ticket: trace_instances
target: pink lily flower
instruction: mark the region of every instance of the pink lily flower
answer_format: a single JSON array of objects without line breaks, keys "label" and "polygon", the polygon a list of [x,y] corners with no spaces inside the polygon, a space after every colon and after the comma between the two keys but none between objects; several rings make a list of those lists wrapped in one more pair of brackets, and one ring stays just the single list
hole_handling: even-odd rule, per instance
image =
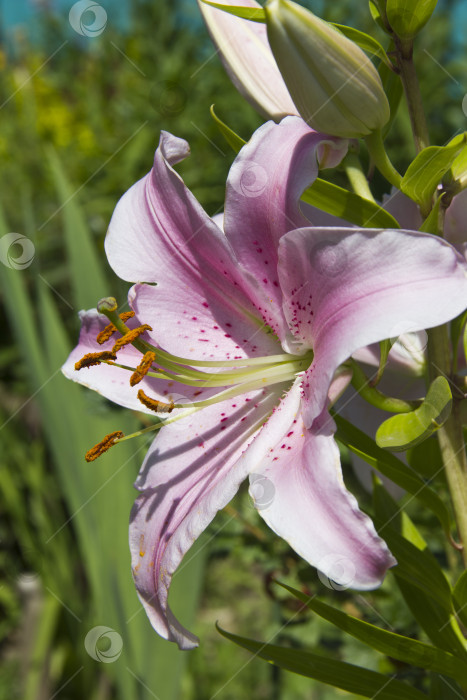
[{"label": "pink lily flower", "polygon": [[108,320],[96,312],[83,312],[80,341],[63,368],[65,375],[94,389],[122,406],[151,412],[137,397],[138,386],[153,399],[153,407],[172,412],[159,414],[163,426],[149,449],[135,486],[141,491],[131,515],[130,538],[135,588],[157,633],[187,650],[197,645],[198,639],[181,625],[168,606],[169,586],[174,573],[191,545],[235,494],[243,480],[250,476],[250,490],[261,517],[305,559],[333,580],[362,590],[376,587],[395,560],[352,495],[345,489],[329,406],[348,382],[341,366],[357,349],[391,336],[404,314],[410,319],[408,330],[416,331],[446,322],[460,313],[467,304],[467,264],[452,246],[439,238],[415,231],[312,227],[297,205],[301,194],[317,176],[318,164],[334,167],[346,153],[346,142],[313,132],[299,117],[288,117],[279,124],[268,122],[258,129],[233,162],[227,182],[223,230],[203,210],[172,166],[188,155],[188,143],[163,131],[152,170],[126,193],[116,207],[106,241],[106,252],[113,270],[125,280],[138,283],[129,291],[129,303],[136,317],[127,323],[156,354],[150,369],[137,386],[130,386],[128,368],[138,367],[142,353],[130,344],[118,349],[118,366],[101,364],[76,372],[73,364],[86,353],[112,349],[113,340],[98,346],[95,339]]}]

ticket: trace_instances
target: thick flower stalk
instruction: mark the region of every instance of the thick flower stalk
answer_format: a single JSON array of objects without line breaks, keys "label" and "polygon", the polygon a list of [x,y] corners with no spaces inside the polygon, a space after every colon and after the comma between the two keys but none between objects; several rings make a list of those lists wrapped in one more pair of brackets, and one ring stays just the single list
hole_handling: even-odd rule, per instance
[{"label": "thick flower stalk", "polygon": [[[441,239],[417,231],[313,227],[297,205],[301,194],[317,175],[318,163],[334,167],[346,153],[346,142],[313,132],[300,118],[288,117],[277,125],[270,121],[260,128],[235,159],[228,178],[223,224],[207,215],[171,166],[189,154],[186,142],[163,132],[151,172],[126,193],[115,210],[105,243],[110,266],[125,280],[137,282],[128,295],[134,318],[120,319],[112,301],[104,300],[98,308],[107,315],[83,311],[80,341],[63,368],[66,376],[83,383],[123,406],[158,414],[154,428],[159,431],[145,459],[135,486],[141,491],[131,515],[130,538],[134,576],[138,593],[156,631],[186,649],[196,645],[197,639],[179,623],[168,606],[168,589],[173,575],[187,550],[250,474],[252,497],[258,478],[267,480],[272,497],[256,503],[262,518],[304,558],[340,584],[343,580],[362,590],[377,586],[394,559],[343,483],[333,421],[327,409],[349,380],[342,365],[357,349],[392,336],[402,317],[408,318],[407,332],[445,323],[465,309],[467,297],[467,264],[453,247]],[[102,351],[117,356],[99,362],[99,356],[83,357]],[[107,441],[113,444],[124,438],[116,432]],[[83,361],[91,366],[76,370]]]}]

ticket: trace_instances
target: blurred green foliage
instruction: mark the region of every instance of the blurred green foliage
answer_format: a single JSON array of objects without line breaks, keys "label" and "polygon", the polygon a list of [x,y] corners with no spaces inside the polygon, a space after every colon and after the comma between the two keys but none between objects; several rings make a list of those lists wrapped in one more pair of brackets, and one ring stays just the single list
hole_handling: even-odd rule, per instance
[{"label": "blurred green foliage", "polygon": [[[66,17],[43,14],[41,46],[32,45],[18,32],[12,57],[0,52],[0,114],[1,206],[5,219],[3,231],[19,231],[35,242],[35,262],[27,270],[0,269],[2,344],[0,350],[0,542],[0,700],[89,697],[96,700],[145,698],[208,700],[218,696],[228,700],[254,695],[260,700],[332,700],[337,692],[262,663],[218,636],[214,621],[236,633],[298,647],[319,646],[323,653],[407,678],[413,671],[387,659],[383,663],[358,642],[349,640],[305,611],[270,582],[273,575],[309,593],[315,590],[353,614],[415,636],[416,628],[398,592],[386,582],[381,590],[364,597],[322,588],[315,574],[263,526],[244,491],[208,530],[200,548],[208,557],[200,610],[194,628],[203,640],[200,649],[180,657],[172,646],[157,643],[133,591],[124,534],[133,493],[131,485],[141,458],[141,448],[108,492],[104,487],[117,470],[111,460],[92,470],[82,459],[83,444],[93,444],[92,423],[121,424],[124,413],[64,382],[57,371],[78,332],[77,310],[96,302],[99,289],[124,301],[126,288],[106,267],[102,243],[116,200],[150,168],[161,128],[189,140],[193,155],[178,168],[186,182],[211,215],[222,208],[226,175],[233,158],[208,112],[213,102],[219,115],[246,139],[262,121],[231,86],[198,19],[196,4],[184,5],[184,16],[176,0],[133,0],[131,25],[125,33],[109,23],[101,37],[82,40],[70,28]],[[439,12],[417,41],[417,59],[434,142],[443,143],[458,127],[462,111],[462,64],[449,48],[449,14]],[[138,617],[137,631],[121,632],[132,657],[101,665],[85,654],[83,629],[131,617],[117,607],[121,604]],[[327,2],[325,18],[373,31],[365,3]],[[407,117],[403,113],[389,135],[395,163],[403,168],[413,155]],[[180,586],[177,601],[191,616],[198,594],[201,571],[192,573],[194,589]],[[416,509],[414,517],[428,532],[433,526],[431,516]],[[371,504],[350,473],[345,476],[368,509]],[[443,563],[451,556],[432,536],[431,543]],[[86,502],[102,487],[101,505],[87,510]],[[79,250],[85,239],[90,247],[79,268]],[[58,332],[59,322],[68,334],[68,340]],[[114,494],[105,510],[105,493]],[[99,615],[103,609],[112,610],[104,620]],[[80,420],[78,409],[90,415]]]}]

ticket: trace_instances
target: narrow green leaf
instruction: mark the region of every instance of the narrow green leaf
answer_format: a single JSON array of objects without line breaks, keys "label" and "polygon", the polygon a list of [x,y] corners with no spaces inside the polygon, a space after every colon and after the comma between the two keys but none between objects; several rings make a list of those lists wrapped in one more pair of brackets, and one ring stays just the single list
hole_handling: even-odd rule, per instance
[{"label": "narrow green leaf", "polygon": [[205,4],[241,18],[257,22],[263,23],[266,21],[264,9],[260,8],[251,8],[239,6],[234,6],[226,5],[208,0],[200,0]]},{"label": "narrow green leaf", "polygon": [[450,415],[452,404],[452,396],[449,384],[445,377],[439,376],[433,381],[421,406],[411,412],[395,415],[383,422],[379,427],[376,434],[376,442],[378,446],[393,451],[403,451],[420,443],[429,437],[441,427]]},{"label": "narrow green leaf", "polygon": [[441,234],[443,222],[440,213],[440,208],[441,202],[443,198],[443,193],[437,197],[434,205],[430,213],[423,223],[419,230],[426,233],[430,233],[434,235],[439,235]]},{"label": "narrow green leaf", "polygon": [[375,39],[371,36],[363,32],[352,27],[335,23],[330,23],[345,36],[359,46],[363,50],[368,53],[375,56],[383,61],[391,69],[392,64],[380,42]]},{"label": "narrow green leaf", "polygon": [[[449,174],[451,178],[457,182],[460,189],[464,189],[467,184],[467,146],[464,146],[459,154],[455,159],[453,163]],[[447,145],[452,145],[457,142],[462,140],[464,135],[458,135]]]},{"label": "narrow green leaf", "polygon": [[328,658],[316,653],[274,645],[253,640],[227,632],[217,625],[217,629],[223,636],[257,656],[284,669],[360,696],[372,698],[377,696],[379,700],[426,700],[426,696],[417,690],[411,688],[404,683],[379,673],[372,671],[335,659]]},{"label": "narrow green leaf", "polygon": [[410,466],[420,475],[425,479],[432,479],[437,478],[441,480],[445,483],[445,472],[439,444],[436,436],[432,436],[423,442],[412,448],[407,451],[407,460]]},{"label": "narrow green leaf", "polygon": [[448,679],[441,675],[433,673],[431,675],[431,679],[429,691],[429,698],[432,700],[457,700],[464,697],[463,691],[461,687],[450,679]]},{"label": "narrow green leaf", "polygon": [[68,180],[66,172],[55,151],[49,147],[47,154],[55,186],[59,197],[60,205],[57,214],[61,215],[63,219],[66,246],[68,255],[74,305],[76,309],[87,309],[95,307],[99,299],[109,294],[109,289],[103,268],[99,259],[82,210],[76,198],[77,190]]},{"label": "narrow green leaf", "polygon": [[382,12],[385,12],[384,4],[379,0],[369,0],[369,7],[370,13],[372,17],[375,22],[383,31],[388,32],[388,30],[385,24],[383,19]]},{"label": "narrow green leaf", "polygon": [[453,590],[453,599],[455,610],[463,625],[467,626],[467,570],[462,573]]},{"label": "narrow green leaf", "polygon": [[422,206],[429,204],[434,193],[438,185],[446,173],[451,167],[456,157],[462,150],[465,144],[466,138],[464,134],[461,140],[443,147],[437,146],[429,146],[419,153],[409,166],[401,182],[401,190],[409,197]]},{"label": "narrow green leaf", "polygon": [[440,497],[408,466],[391,453],[381,448],[368,436],[339,415],[333,415],[337,427],[336,438],[382,474],[390,479],[410,493],[433,512],[438,519],[447,535],[449,535],[451,527],[449,512]]},{"label": "narrow green leaf", "polygon": [[238,153],[242,147],[246,142],[238,135],[226,124],[217,116],[214,110],[214,105],[211,105],[210,112],[220,131],[229,145],[231,146],[235,153]]},{"label": "narrow green leaf", "polygon": [[302,195],[302,200],[311,205],[330,214],[344,219],[349,222],[363,227],[376,228],[401,228],[394,217],[378,205],[321,178],[317,178],[313,184]]},{"label": "narrow green leaf", "polygon": [[374,487],[373,497],[375,516],[374,521],[379,533],[387,542],[398,562],[397,566],[390,569],[409,608],[417,621],[427,634],[435,646],[458,656],[465,662],[467,658],[464,639],[453,613],[451,598],[452,593],[451,588],[438,562],[428,549],[425,541],[411,520],[388,493],[381,483],[377,482]]},{"label": "narrow green leaf", "polygon": [[399,37],[408,39],[414,37],[424,26],[430,18],[437,4],[437,0],[387,0],[386,11],[388,20],[393,30]]},{"label": "narrow green leaf", "polygon": [[457,371],[458,355],[458,348],[459,342],[463,332],[467,327],[467,310],[451,322],[450,328],[451,334],[451,339],[453,350],[454,363],[453,370],[455,372]]},{"label": "narrow green leaf", "polygon": [[387,363],[389,353],[394,343],[391,339],[385,339],[379,343],[380,347],[380,359],[378,368],[376,376],[370,381],[370,386],[375,388],[380,381],[384,373],[385,368]]},{"label": "narrow green leaf", "polygon": [[448,675],[463,684],[467,684],[467,666],[459,664],[458,658],[435,647],[419,641],[388,631],[384,630],[330,606],[314,597],[309,596],[281,582],[276,582],[308,606],[310,610],[345,632],[383,654],[402,661],[408,664]]}]

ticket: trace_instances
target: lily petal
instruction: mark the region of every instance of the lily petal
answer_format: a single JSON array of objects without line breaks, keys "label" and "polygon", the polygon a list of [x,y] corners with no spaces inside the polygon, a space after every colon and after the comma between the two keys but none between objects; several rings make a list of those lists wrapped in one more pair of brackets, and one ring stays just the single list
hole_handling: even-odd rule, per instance
[{"label": "lily petal", "polygon": [[223,402],[165,427],[151,445],[135,486],[143,492],[136,501],[130,517],[130,544],[134,577],[138,594],[154,628],[161,636],[178,644],[181,649],[189,649],[197,646],[197,638],[180,624],[168,606],[168,593],[171,580],[185,553],[213,519],[216,513],[232,499],[248,472],[246,464],[238,462],[240,456],[281,395],[277,391],[273,393],[257,392],[229,402]]},{"label": "lily petal", "polygon": [[[131,387],[129,381],[131,374],[128,370],[103,363],[76,371],[75,363],[88,353],[94,353],[112,349],[115,337],[100,346],[95,339],[108,323],[107,317],[93,310],[79,312],[81,323],[79,343],[70,354],[62,368],[63,374],[68,378],[98,392],[118,405],[137,411],[155,415],[152,411],[138,400],[137,393],[140,388],[148,395],[157,400],[188,404],[206,399],[221,391],[222,387],[213,388],[193,387],[173,382],[169,385],[167,381],[146,376],[137,386]],[[142,360],[142,354],[131,345],[125,345],[118,353],[117,363],[136,368]],[[141,325],[136,317],[126,322],[130,329]]]},{"label": "lily petal", "polygon": [[[183,354],[187,357],[205,357],[205,346],[211,347],[216,359],[224,359],[226,355],[225,346],[230,345],[229,359],[244,355],[239,346],[251,344],[244,351],[254,355],[258,330],[265,324],[249,297],[242,289],[243,282],[235,256],[225,235],[206,213],[171,166],[185,157],[189,151],[187,143],[163,131],[155,156],[153,169],[120,199],[112,218],[105,244],[109,262],[117,274],[124,280],[157,283],[157,287],[138,287],[130,292],[130,301],[139,316],[155,329],[154,336],[163,348],[176,354],[187,345],[192,351]],[[254,297],[256,283],[252,282],[248,293]],[[178,320],[179,332],[173,332]]]},{"label": "lily petal", "polygon": [[[301,412],[301,399],[300,382],[297,381],[240,460],[254,464],[254,473],[250,478],[250,490],[261,516],[276,533],[287,541],[300,556],[316,567],[327,577],[338,584],[364,590],[378,587],[388,567],[396,563],[384,542],[378,536],[370,519],[360,511],[356,500],[346,489],[343,482],[338,448],[334,440],[335,424],[326,411],[316,420],[311,430],[307,430]],[[260,488],[259,499],[257,495],[258,484]]]},{"label": "lily petal", "polygon": [[467,264],[452,246],[440,238],[418,232],[398,230],[310,229],[291,231],[281,239],[279,246],[279,278],[286,297],[284,311],[297,338],[314,351],[314,361],[305,374],[303,389],[307,401],[306,422],[309,427],[323,410],[331,380],[337,367],[361,347],[405,333],[432,327],[451,320],[467,307]]},{"label": "lily petal", "polygon": [[[299,115],[287,89],[270,48],[265,24],[248,21],[204,4],[198,0],[198,6],[224,66],[232,82],[237,89],[254,108],[264,116],[278,121],[285,115]],[[219,0],[222,4],[258,8],[262,8],[255,0],[241,0],[241,2],[232,2],[228,0]]]},{"label": "lily petal", "polygon": [[301,194],[317,177],[319,164],[325,162],[326,167],[333,167],[339,163],[347,152],[348,140],[337,139],[315,132],[297,117],[287,117],[279,124],[268,122],[258,129],[247,144],[243,147],[232,165],[227,182],[224,222],[225,234],[243,268],[255,283],[251,282],[249,296],[255,298],[257,307],[267,324],[271,326],[282,342],[285,350],[293,351],[293,343],[282,310],[282,293],[276,272],[278,259],[277,250],[281,236],[292,229],[308,225],[308,221],[301,212],[299,202]]}]

